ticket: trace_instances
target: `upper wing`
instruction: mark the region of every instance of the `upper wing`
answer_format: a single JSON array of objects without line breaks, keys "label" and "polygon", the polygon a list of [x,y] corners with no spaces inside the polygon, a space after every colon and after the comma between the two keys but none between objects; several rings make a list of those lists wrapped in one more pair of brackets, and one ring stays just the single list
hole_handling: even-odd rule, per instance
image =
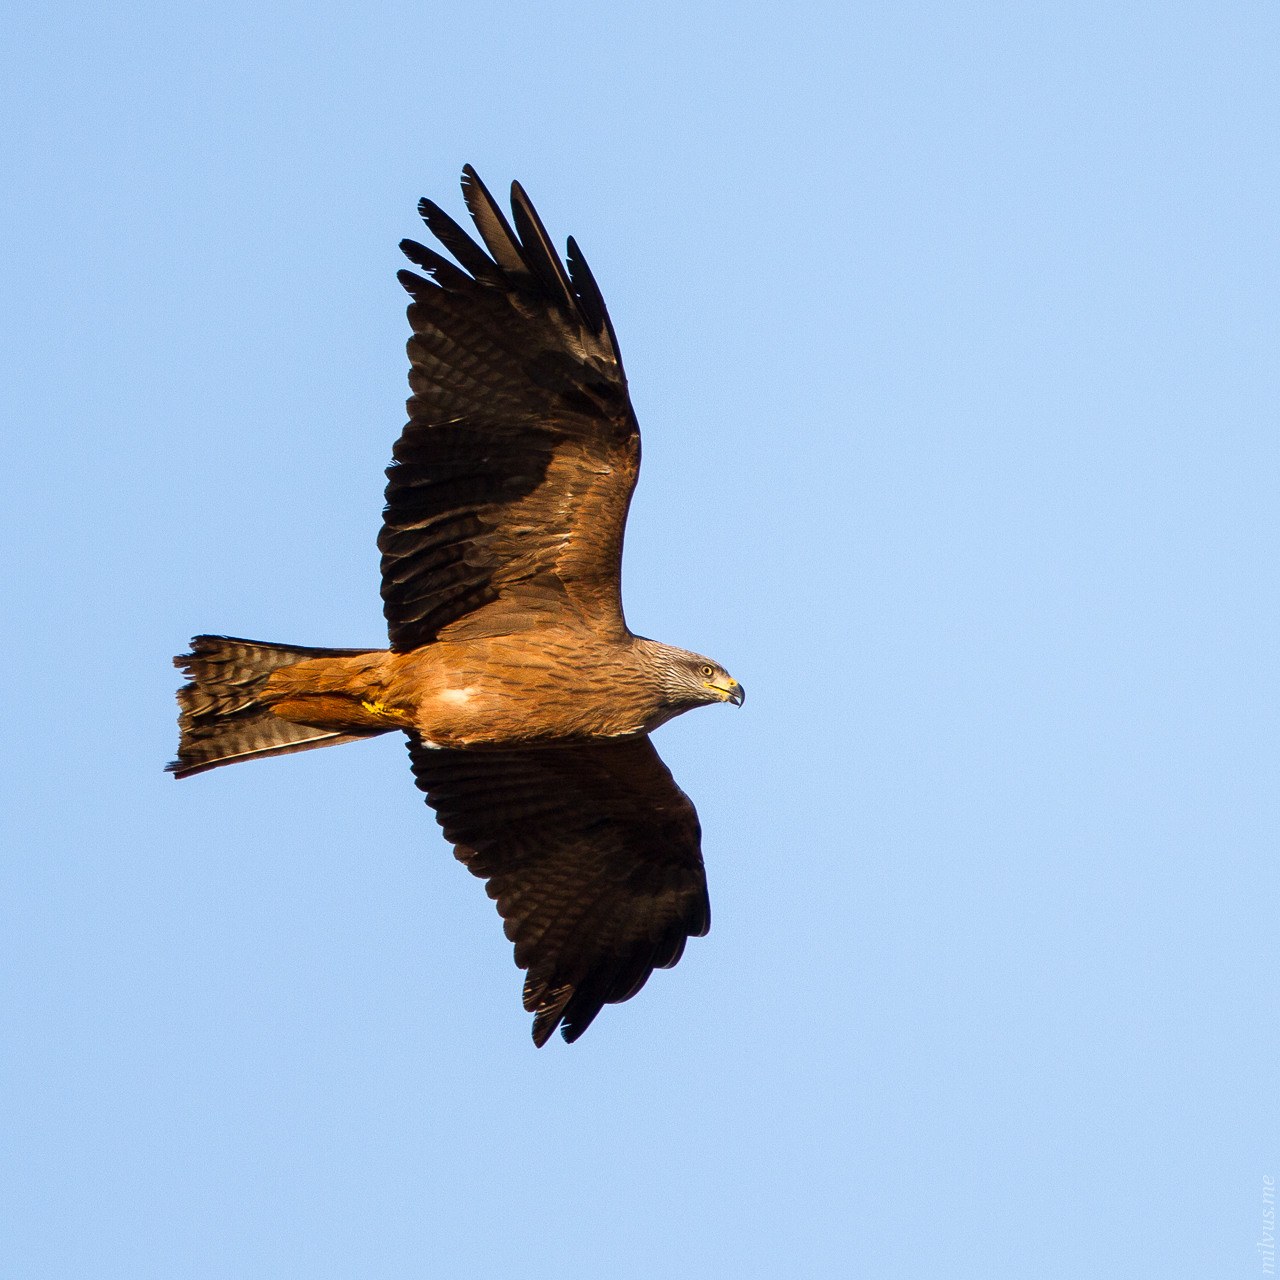
[{"label": "upper wing", "polygon": [[429,642],[446,630],[458,638],[519,632],[541,617],[570,614],[606,635],[625,634],[620,597],[620,565],[625,518],[639,469],[639,435],[613,330],[593,276],[570,238],[567,274],[519,183],[511,187],[517,235],[469,165],[464,168],[463,192],[488,254],[434,204],[424,199],[418,207],[428,227],[465,270],[416,242],[402,241],[404,253],[433,278],[400,271],[399,280],[412,295],[409,421],[394,449],[381,536],[383,600],[393,650],[404,652]]},{"label": "upper wing", "polygon": [[415,778],[460,860],[476,875],[488,880],[487,892],[496,901],[519,966],[528,970],[523,1005],[535,1015],[532,1038],[540,1047],[563,1021],[562,1036],[571,1043],[583,1033],[605,1003],[623,1002],[640,990],[654,968],[675,965],[689,937],[707,933],[710,917],[697,814],[646,737],[516,750],[445,750],[428,748],[412,735],[409,744]]}]

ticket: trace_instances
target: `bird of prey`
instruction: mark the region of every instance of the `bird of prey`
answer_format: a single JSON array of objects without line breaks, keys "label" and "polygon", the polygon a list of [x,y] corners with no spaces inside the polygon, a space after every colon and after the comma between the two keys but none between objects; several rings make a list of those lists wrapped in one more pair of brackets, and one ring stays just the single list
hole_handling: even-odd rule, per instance
[{"label": "bird of prey", "polygon": [[510,223],[471,166],[464,167],[462,192],[484,247],[428,199],[418,205],[423,221],[454,261],[413,240],[399,246],[422,274],[398,273],[411,302],[409,420],[394,448],[379,546],[389,650],[307,648],[202,634],[175,663],[191,680],[178,693],[180,746],[170,769],[179,779],[237,761],[290,753],[400,731],[406,734],[414,777],[461,861],[488,885],[526,978],[523,997],[538,1047],[558,1029],[572,1043],[604,1006],[638,993],[654,969],[676,964],[688,938],[708,932],[709,909],[697,814],[651,745],[649,733],[671,718],[703,704],[743,702],[744,689],[717,661],[633,634],[623,618],[620,575],[625,520],[640,464],[640,439],[616,338],[598,286],[572,237],[563,264],[521,185],[512,183]]}]

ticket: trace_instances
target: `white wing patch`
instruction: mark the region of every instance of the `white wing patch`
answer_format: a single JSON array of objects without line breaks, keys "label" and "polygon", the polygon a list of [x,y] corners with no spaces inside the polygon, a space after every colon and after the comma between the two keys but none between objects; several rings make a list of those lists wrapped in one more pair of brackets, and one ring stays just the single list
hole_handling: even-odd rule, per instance
[{"label": "white wing patch", "polygon": [[438,696],[441,700],[458,705],[464,705],[470,702],[477,690],[475,686],[470,686],[463,688],[450,688],[441,691]]}]

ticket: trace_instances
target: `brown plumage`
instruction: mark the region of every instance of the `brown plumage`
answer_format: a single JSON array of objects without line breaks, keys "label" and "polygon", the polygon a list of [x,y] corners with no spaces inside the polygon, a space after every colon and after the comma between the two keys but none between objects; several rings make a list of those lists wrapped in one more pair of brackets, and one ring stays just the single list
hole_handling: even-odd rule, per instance
[{"label": "brown plumage", "polygon": [[401,271],[411,304],[409,421],[394,449],[381,537],[383,598],[391,648],[377,651],[311,649],[200,635],[176,662],[192,679],[179,693],[181,741],[173,771],[180,778],[243,759],[288,753],[398,730],[407,733],[414,775],[461,861],[487,881],[527,980],[524,998],[539,1046],[560,1026],[565,1040],[577,1039],[605,1003],[627,1000],[656,968],[675,965],[688,938],[708,931],[709,912],[696,812],[657,756],[647,733],[695,705],[742,700],[742,687],[711,659],[632,635],[621,612],[620,573],[625,519],[639,469],[640,439],[614,332],[595,281],[571,238],[566,271],[519,183],[512,187],[513,228],[469,165],[462,189],[485,249],[429,200],[419,204],[425,223],[461,267],[418,242],[403,241],[404,254],[432,278]]}]

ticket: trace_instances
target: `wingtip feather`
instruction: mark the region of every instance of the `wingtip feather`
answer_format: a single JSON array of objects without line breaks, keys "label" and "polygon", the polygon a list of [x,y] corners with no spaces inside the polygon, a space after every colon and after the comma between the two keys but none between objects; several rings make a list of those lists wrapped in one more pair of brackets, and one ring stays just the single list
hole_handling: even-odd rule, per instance
[{"label": "wingtip feather", "polygon": [[465,201],[482,238],[496,262],[503,270],[517,279],[530,276],[531,269],[521,250],[519,240],[499,206],[472,166],[468,164],[463,167],[461,186]]},{"label": "wingtip feather", "polygon": [[565,269],[536,210],[519,182],[514,180],[511,185],[511,205],[524,256],[551,295],[568,316],[587,320]]},{"label": "wingtip feather", "polygon": [[480,282],[500,286],[505,284],[502,272],[497,265],[458,223],[434,202],[424,197],[419,201],[418,211],[427,227],[464,269]]}]

